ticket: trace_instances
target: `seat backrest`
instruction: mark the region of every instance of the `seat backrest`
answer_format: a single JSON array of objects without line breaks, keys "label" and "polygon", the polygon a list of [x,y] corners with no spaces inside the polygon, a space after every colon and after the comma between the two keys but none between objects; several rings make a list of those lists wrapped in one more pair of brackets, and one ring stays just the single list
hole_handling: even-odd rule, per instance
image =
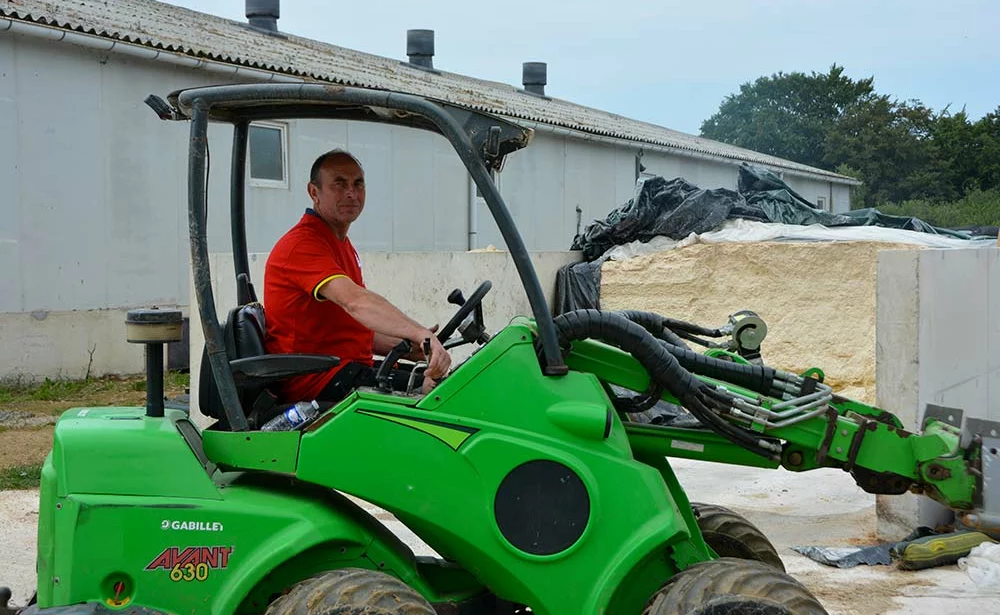
[{"label": "seat backrest", "polygon": [[244,358],[266,354],[265,344],[266,324],[263,306],[256,302],[243,305],[230,311],[226,325],[226,332],[227,353],[232,355],[232,359]]},{"label": "seat backrest", "polygon": [[[266,354],[265,343],[266,323],[263,305],[254,302],[231,309],[223,326],[223,334],[228,361]],[[208,359],[206,346],[203,352],[199,378],[199,406],[203,414],[219,420],[222,428],[229,429],[228,423],[211,366]],[[241,386],[238,382],[237,392],[244,414],[249,415],[265,393],[265,386]]]}]

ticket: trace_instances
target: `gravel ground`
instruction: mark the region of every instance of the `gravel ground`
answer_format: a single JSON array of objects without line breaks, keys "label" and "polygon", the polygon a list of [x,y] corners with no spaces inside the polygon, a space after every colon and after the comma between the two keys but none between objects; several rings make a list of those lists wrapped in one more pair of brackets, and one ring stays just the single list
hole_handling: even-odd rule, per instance
[{"label": "gravel ground", "polygon": [[[821,470],[799,474],[677,460],[674,467],[691,500],[726,505],[739,511],[765,532],[776,546],[789,572],[821,599],[831,615],[922,615],[953,614],[1000,615],[1000,587],[989,591],[975,585],[957,566],[909,572],[886,566],[838,569],[820,565],[789,549],[799,545],[846,546],[871,543],[875,528],[874,498],[858,489],[847,474],[832,470]],[[38,491],[0,491],[0,583],[12,587],[14,604],[24,604],[34,587],[35,532],[38,513]],[[416,536],[390,515],[366,504],[366,508],[409,544],[419,556],[432,553]]]},{"label": "gravel ground", "polygon": [[29,429],[45,425],[54,425],[58,418],[57,416],[39,415],[29,413],[4,410],[0,409],[0,428],[11,430],[22,429]]}]

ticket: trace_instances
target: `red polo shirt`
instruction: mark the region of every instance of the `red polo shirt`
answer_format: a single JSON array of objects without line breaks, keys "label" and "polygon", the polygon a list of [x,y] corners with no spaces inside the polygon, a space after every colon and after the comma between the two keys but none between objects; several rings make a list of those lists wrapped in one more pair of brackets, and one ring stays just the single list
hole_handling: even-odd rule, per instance
[{"label": "red polo shirt", "polygon": [[328,371],[295,377],[284,381],[278,394],[281,401],[290,402],[314,399],[341,367],[352,361],[372,365],[372,352],[374,333],[352,317],[341,307],[317,294],[318,288],[328,281],[340,277],[348,277],[360,286],[364,286],[358,254],[349,239],[340,240],[319,216],[311,209],[307,209],[301,220],[277,242],[267,260],[264,279],[264,302],[267,329],[266,346],[268,352],[274,354],[293,353],[335,355],[341,359],[340,365]]}]

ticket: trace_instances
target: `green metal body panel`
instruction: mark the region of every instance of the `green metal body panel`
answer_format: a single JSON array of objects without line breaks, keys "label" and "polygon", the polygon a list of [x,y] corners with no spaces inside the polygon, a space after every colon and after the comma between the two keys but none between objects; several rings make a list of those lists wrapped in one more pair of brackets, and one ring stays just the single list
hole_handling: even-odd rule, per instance
[{"label": "green metal body panel", "polygon": [[[219,499],[219,494],[206,472],[183,439],[178,437],[172,421],[146,421],[142,411],[134,408],[109,408],[72,409],[65,412],[59,420],[51,454],[55,467],[67,470],[57,473],[56,493],[61,497],[79,493],[133,496],[179,496],[203,499]],[[176,409],[169,414],[175,420],[187,417]],[[157,463],[139,463],[137,458],[164,461]],[[88,450],[89,456],[80,458],[80,450]],[[85,462],[87,467],[78,467]]]},{"label": "green metal body panel", "polygon": [[294,475],[297,461],[300,434],[296,432],[232,432],[207,430],[202,434],[204,450],[209,459],[218,460],[220,465],[227,468],[237,468],[249,470],[261,470]]},{"label": "green metal body panel", "polygon": [[[39,520],[38,567],[38,601],[40,608],[94,601],[113,609],[137,604],[169,613],[260,613],[272,597],[293,583],[320,571],[346,566],[389,569],[432,600],[460,599],[481,591],[482,587],[466,574],[450,574],[447,593],[441,593],[424,578],[409,549],[376,520],[341,494],[273,472],[223,472],[204,466],[176,426],[187,415],[171,409],[163,419],[145,417],[142,407],[67,411],[56,425],[53,450],[43,466]],[[226,466],[239,462],[255,467],[279,460],[274,469],[284,470],[291,440],[293,471],[299,432],[238,434],[206,431],[204,441]]]},{"label": "green metal body panel", "polygon": [[[496,594],[508,600],[531,605],[536,613],[549,615],[605,612],[613,600],[636,607],[621,613],[638,612],[643,602],[679,568],[665,556],[652,575],[642,568],[671,548],[691,554],[685,564],[711,557],[699,536],[693,540],[689,522],[677,507],[658,470],[633,458],[628,438],[595,376],[576,372],[556,379],[541,375],[529,328],[523,322],[506,328],[414,407],[358,396],[337,407],[332,417],[307,430],[302,436],[297,477],[364,498],[394,514],[439,553],[463,565]],[[503,478],[521,464],[540,459],[562,462],[580,476],[590,497],[590,520],[582,536],[571,548],[554,555],[531,555],[513,546],[501,533],[494,517],[494,497]],[[610,434],[603,436],[609,419]]]}]

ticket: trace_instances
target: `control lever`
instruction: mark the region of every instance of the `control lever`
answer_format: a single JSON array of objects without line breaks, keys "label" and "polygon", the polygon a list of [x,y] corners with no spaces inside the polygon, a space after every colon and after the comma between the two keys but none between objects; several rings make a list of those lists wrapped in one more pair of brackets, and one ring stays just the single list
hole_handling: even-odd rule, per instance
[{"label": "control lever", "polygon": [[447,300],[450,303],[460,306],[464,305],[466,301],[461,290],[456,288],[448,295]]},{"label": "control lever", "polygon": [[382,391],[392,392],[391,378],[391,374],[393,366],[397,361],[408,354],[411,348],[409,341],[404,339],[397,344],[384,359],[376,375],[376,388]]}]

